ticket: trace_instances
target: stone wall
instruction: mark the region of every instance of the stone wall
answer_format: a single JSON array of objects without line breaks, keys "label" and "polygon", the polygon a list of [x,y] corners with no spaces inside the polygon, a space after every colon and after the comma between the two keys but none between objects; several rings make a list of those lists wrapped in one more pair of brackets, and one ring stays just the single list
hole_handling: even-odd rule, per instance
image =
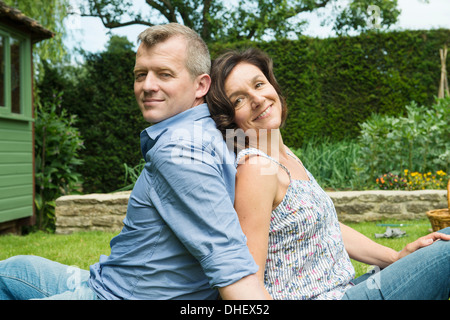
[{"label": "stone wall", "polygon": [[56,233],[61,234],[67,234],[78,231],[120,231],[123,225],[123,220],[126,214],[128,199],[131,192],[118,192],[120,193],[104,194],[72,195],[60,197],[56,201],[56,207],[55,211],[56,221]]},{"label": "stone wall", "polygon": [[[361,191],[339,192],[327,192],[334,202],[340,221],[349,222],[373,221],[387,219],[414,219],[425,218],[428,210],[447,208],[447,190],[424,190],[422,191]],[[78,231],[98,230],[118,232],[122,227],[122,221],[125,217],[130,191],[111,194],[97,194],[66,196],[61,197],[56,200],[56,233],[66,234]]]},{"label": "stone wall", "polygon": [[360,222],[363,221],[373,221],[387,219],[405,219],[403,220],[426,218],[426,212],[430,210],[446,208],[448,207],[446,190],[399,191],[380,191],[361,191],[339,192],[328,192],[329,196],[333,199],[340,221]]}]

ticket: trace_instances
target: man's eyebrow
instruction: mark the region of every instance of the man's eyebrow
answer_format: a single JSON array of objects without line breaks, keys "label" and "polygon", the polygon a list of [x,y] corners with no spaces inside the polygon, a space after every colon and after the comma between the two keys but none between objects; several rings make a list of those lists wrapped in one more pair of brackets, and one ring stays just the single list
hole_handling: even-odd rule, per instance
[{"label": "man's eyebrow", "polygon": [[[158,72],[165,72],[176,73],[174,69],[167,67],[164,66],[160,67],[152,68],[151,70]],[[133,70],[134,73],[142,71],[148,72],[148,70],[146,67],[140,66],[135,66],[135,68]]]},{"label": "man's eyebrow", "polygon": [[139,72],[141,71],[145,71],[145,68],[139,66],[135,66],[133,69],[133,73]]},{"label": "man's eyebrow", "polygon": [[161,68],[157,68],[156,71],[159,72],[163,72],[176,73],[174,69],[167,67],[159,67]]}]

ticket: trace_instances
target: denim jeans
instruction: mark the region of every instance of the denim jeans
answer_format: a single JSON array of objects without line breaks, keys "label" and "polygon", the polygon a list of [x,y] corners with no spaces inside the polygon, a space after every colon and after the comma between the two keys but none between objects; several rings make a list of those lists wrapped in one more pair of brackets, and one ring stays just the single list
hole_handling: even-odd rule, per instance
[{"label": "denim jeans", "polygon": [[0,300],[18,300],[41,299],[70,300],[97,300],[96,294],[89,288],[88,283],[90,272],[73,266],[68,266],[36,256],[16,256],[0,262]]},{"label": "denim jeans", "polygon": [[[418,250],[401,259],[382,270],[375,270],[354,280],[354,286],[346,291],[343,300],[448,300],[450,293],[450,241],[446,241],[438,240],[433,244]],[[440,231],[442,233],[450,234],[450,228],[446,228]]]}]

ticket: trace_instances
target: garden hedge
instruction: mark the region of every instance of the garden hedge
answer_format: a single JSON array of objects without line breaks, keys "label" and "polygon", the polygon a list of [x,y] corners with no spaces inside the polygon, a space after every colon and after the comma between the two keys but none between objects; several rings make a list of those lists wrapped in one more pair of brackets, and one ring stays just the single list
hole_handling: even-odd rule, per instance
[{"label": "garden hedge", "polygon": [[250,46],[256,46],[268,53],[274,61],[275,74],[287,97],[289,109],[289,117],[283,130],[285,143],[290,146],[300,147],[304,140],[326,136],[335,141],[358,136],[360,129],[359,125],[373,113],[393,115],[403,115],[406,107],[412,100],[421,105],[431,105],[437,95],[441,71],[439,49],[450,42],[450,30],[440,29],[428,31],[403,31],[384,33],[372,32],[353,37],[345,37],[318,39],[305,37],[296,41],[220,44],[211,46],[212,58],[216,57],[222,51],[231,48],[244,48]]},{"label": "garden hedge", "polygon": [[[384,33],[372,32],[353,37],[343,37],[323,39],[303,37],[296,41],[264,42],[216,43],[210,44],[212,59],[225,50],[255,46],[267,52],[274,59],[275,73],[287,98],[289,109],[289,116],[283,131],[285,144],[298,149],[304,141],[326,137],[336,141],[344,139],[357,137],[360,131],[359,125],[373,113],[393,115],[404,115],[406,106],[413,100],[420,105],[431,105],[438,91],[441,70],[439,49],[450,42],[450,30],[439,29],[428,31],[403,31]],[[65,91],[63,105],[70,113],[78,115],[78,125],[84,141],[85,149],[80,152],[85,164],[80,169],[84,182],[84,192],[110,192],[118,189],[124,185],[124,163],[134,167],[140,162],[139,133],[148,125],[143,121],[134,97],[132,71],[134,64],[134,54],[131,49],[112,52],[108,51],[87,55],[83,67],[84,71],[77,74],[73,82],[60,88]],[[52,85],[44,80],[40,86]]]}]

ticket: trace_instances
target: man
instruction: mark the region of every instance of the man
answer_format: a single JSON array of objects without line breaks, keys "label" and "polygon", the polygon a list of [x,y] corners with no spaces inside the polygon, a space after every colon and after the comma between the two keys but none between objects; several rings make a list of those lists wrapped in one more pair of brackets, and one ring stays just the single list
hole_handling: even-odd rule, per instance
[{"label": "man", "polygon": [[246,241],[233,208],[235,169],[221,135],[216,129],[204,100],[210,85],[210,59],[207,47],[197,34],[190,29],[177,24],[150,27],[139,35],[140,44],[136,57],[134,89],[137,101],[145,119],[154,125],[141,132],[141,150],[147,163],[131,194],[123,229],[119,235],[111,240],[111,256],[101,256],[99,262],[90,267],[90,272],[79,270],[67,272],[67,267],[41,258],[33,257],[15,257],[0,263],[0,299],[8,298],[117,299],[217,299],[219,291],[222,299],[255,299],[264,297],[255,275],[257,267],[246,245]]}]

